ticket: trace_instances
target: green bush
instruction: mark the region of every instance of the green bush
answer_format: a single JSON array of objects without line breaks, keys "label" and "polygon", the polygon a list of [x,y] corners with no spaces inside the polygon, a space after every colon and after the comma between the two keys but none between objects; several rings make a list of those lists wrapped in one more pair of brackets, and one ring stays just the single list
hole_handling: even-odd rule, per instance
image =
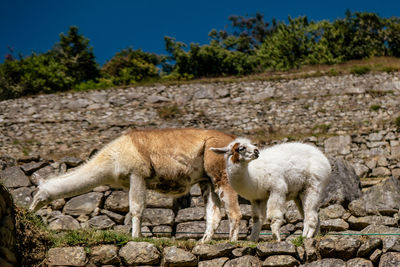
[{"label": "green bush", "polygon": [[0,99],[6,99],[41,93],[48,93],[66,90],[71,88],[71,86],[75,83],[75,79],[67,74],[68,69],[58,61],[51,53],[38,55],[34,54],[21,60],[6,60],[5,63],[0,65]]},{"label": "green bush", "polygon": [[116,85],[124,85],[133,84],[140,81],[151,79],[155,79],[159,78],[159,70],[156,66],[162,63],[163,59],[162,57],[151,53],[147,53],[140,50],[134,50],[131,48],[127,48],[118,53],[102,67],[101,72],[103,77],[110,79]]},{"label": "green bush", "polygon": [[201,46],[197,44],[191,44],[188,52],[183,49],[186,45],[180,42],[176,42],[173,38],[165,37],[166,46],[167,50],[170,54],[169,60],[176,62],[171,69],[171,73],[177,73],[180,75],[192,75],[195,77],[209,77],[233,75],[243,75],[253,73],[256,71],[259,64],[256,56],[254,55],[236,51],[231,51],[224,48],[215,43]]}]

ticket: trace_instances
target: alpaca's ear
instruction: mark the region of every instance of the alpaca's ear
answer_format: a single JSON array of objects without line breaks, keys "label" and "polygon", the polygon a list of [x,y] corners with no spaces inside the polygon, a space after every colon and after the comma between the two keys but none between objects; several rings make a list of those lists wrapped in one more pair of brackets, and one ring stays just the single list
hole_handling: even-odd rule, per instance
[{"label": "alpaca's ear", "polygon": [[210,147],[212,148],[209,149],[215,153],[220,154],[224,154],[230,151],[231,150],[227,147],[219,148]]}]

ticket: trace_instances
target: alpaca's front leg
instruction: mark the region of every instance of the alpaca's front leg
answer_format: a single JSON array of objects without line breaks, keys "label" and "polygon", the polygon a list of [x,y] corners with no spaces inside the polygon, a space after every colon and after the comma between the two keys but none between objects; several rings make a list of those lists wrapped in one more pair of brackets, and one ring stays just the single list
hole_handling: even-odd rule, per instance
[{"label": "alpaca's front leg", "polygon": [[277,241],[281,241],[279,229],[283,223],[283,222],[286,198],[286,194],[284,194],[276,192],[271,192],[270,196],[267,203],[267,220],[271,221],[271,229],[273,238],[277,240]]},{"label": "alpaca's front leg", "polygon": [[141,222],[142,214],[146,204],[146,189],[145,182],[143,178],[134,174],[131,174],[130,179],[129,202],[129,207],[132,218],[132,238],[141,237]]},{"label": "alpaca's front leg", "polygon": [[266,201],[268,200],[264,199],[266,200],[261,200],[251,201],[253,225],[250,237],[250,241],[257,242],[259,238],[259,234],[264,223],[266,214]]}]

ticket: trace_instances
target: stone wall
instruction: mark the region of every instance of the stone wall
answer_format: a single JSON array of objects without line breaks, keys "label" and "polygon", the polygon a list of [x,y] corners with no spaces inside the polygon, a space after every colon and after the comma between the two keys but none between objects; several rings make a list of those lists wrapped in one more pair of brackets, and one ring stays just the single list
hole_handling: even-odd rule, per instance
[{"label": "stone wall", "polygon": [[359,76],[348,75],[332,77],[326,76],[305,79],[270,81],[246,81],[234,83],[193,83],[177,85],[138,86],[131,88],[36,96],[4,101],[0,105],[0,154],[19,158],[26,155],[40,155],[45,158],[73,155],[85,158],[95,148],[99,148],[125,131],[131,128],[191,127],[220,129],[238,135],[263,135],[272,140],[271,136],[291,136],[319,134],[339,135],[376,132],[387,129],[400,114],[400,83],[399,72],[393,73],[376,73]]},{"label": "stone wall", "polygon": [[5,267],[10,266],[17,266],[18,256],[16,248],[15,218],[14,207],[13,201],[10,193],[0,182],[0,265]]},{"label": "stone wall", "polygon": [[341,267],[345,266],[352,267],[362,266],[369,267],[377,266],[388,267],[397,267],[400,263],[400,253],[392,251],[386,247],[390,242],[387,238],[371,237],[355,237],[343,236],[341,237],[324,237],[320,239],[307,239],[302,245],[296,246],[290,242],[285,241],[279,242],[268,242],[260,243],[255,247],[225,243],[213,245],[205,244],[198,244],[192,249],[183,249],[175,246],[159,248],[153,244],[145,242],[130,242],[121,248],[114,245],[104,245],[93,247],[90,252],[86,253],[84,247],[67,247],[50,249],[48,254],[47,263],[51,266],[120,266],[134,266],[138,265],[145,266],[197,266],[206,267],[251,266],[255,267],[268,266],[304,266],[311,267],[320,266]]},{"label": "stone wall", "polygon": [[[331,189],[320,212],[322,232],[334,233],[326,237],[309,240],[297,248],[290,242],[298,237],[302,228],[302,218],[291,201],[285,216],[286,222],[281,230],[284,241],[280,243],[261,243],[256,246],[227,244],[199,246],[192,249],[158,248],[149,243],[130,243],[122,247],[104,245],[87,250],[81,247],[50,249],[46,260],[49,265],[147,265],[186,266],[242,266],[257,265],[272,266],[280,261],[282,266],[293,266],[312,262],[310,266],[343,266],[346,261],[348,266],[364,265],[399,266],[400,240],[397,236],[344,236],[340,234],[398,233],[400,200],[398,179],[400,175],[400,133],[394,122],[400,114],[400,80],[397,73],[382,73],[360,76],[343,76],[274,81],[254,81],[235,83],[187,84],[181,85],[138,87],[124,89],[38,96],[4,101],[0,104],[0,156],[0,182],[8,187],[17,204],[25,207],[29,205],[39,180],[68,171],[79,166],[95,148],[101,148],[104,144],[130,128],[196,127],[221,129],[236,134],[250,136],[269,145],[295,139],[316,145],[330,157],[335,170]],[[52,230],[61,230],[85,228],[112,229],[128,233],[130,229],[126,191],[112,189],[107,186],[100,186],[86,194],[72,198],[56,200],[38,212]],[[186,239],[199,239],[205,228],[204,201],[198,186],[194,186],[188,195],[177,200],[148,191],[148,204],[144,214],[142,231],[149,237],[172,237],[177,240]],[[242,221],[240,239],[246,239],[251,228],[250,209],[248,202],[241,200]],[[227,239],[228,219],[224,211],[223,218],[214,239]],[[263,226],[261,241],[271,240],[269,224]],[[139,262],[143,255],[151,259],[147,262]],[[135,256],[134,251],[140,251],[141,255]]]}]

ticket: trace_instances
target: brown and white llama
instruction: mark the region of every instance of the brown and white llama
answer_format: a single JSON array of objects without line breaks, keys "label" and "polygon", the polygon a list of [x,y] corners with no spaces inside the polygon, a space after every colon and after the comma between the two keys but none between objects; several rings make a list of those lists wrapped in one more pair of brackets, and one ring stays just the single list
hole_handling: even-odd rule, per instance
[{"label": "brown and white llama", "polygon": [[222,201],[227,211],[230,223],[230,240],[235,241],[238,237],[239,225],[241,217],[237,194],[230,185],[227,179],[224,157],[211,152],[210,147],[218,147],[225,146],[235,138],[231,135],[213,130],[189,129],[165,129],[161,130],[135,130],[121,136],[107,145],[85,164],[65,174],[41,182],[30,206],[30,210],[36,211],[45,205],[56,199],[70,197],[85,193],[97,186],[106,184],[111,186],[129,188],[129,208],[132,218],[132,237],[139,237],[142,214],[146,204],[146,189],[152,190],[174,196],[180,196],[188,193],[192,185],[199,183],[206,202],[206,230],[201,241],[205,242],[211,239],[221,220],[220,206]]}]

